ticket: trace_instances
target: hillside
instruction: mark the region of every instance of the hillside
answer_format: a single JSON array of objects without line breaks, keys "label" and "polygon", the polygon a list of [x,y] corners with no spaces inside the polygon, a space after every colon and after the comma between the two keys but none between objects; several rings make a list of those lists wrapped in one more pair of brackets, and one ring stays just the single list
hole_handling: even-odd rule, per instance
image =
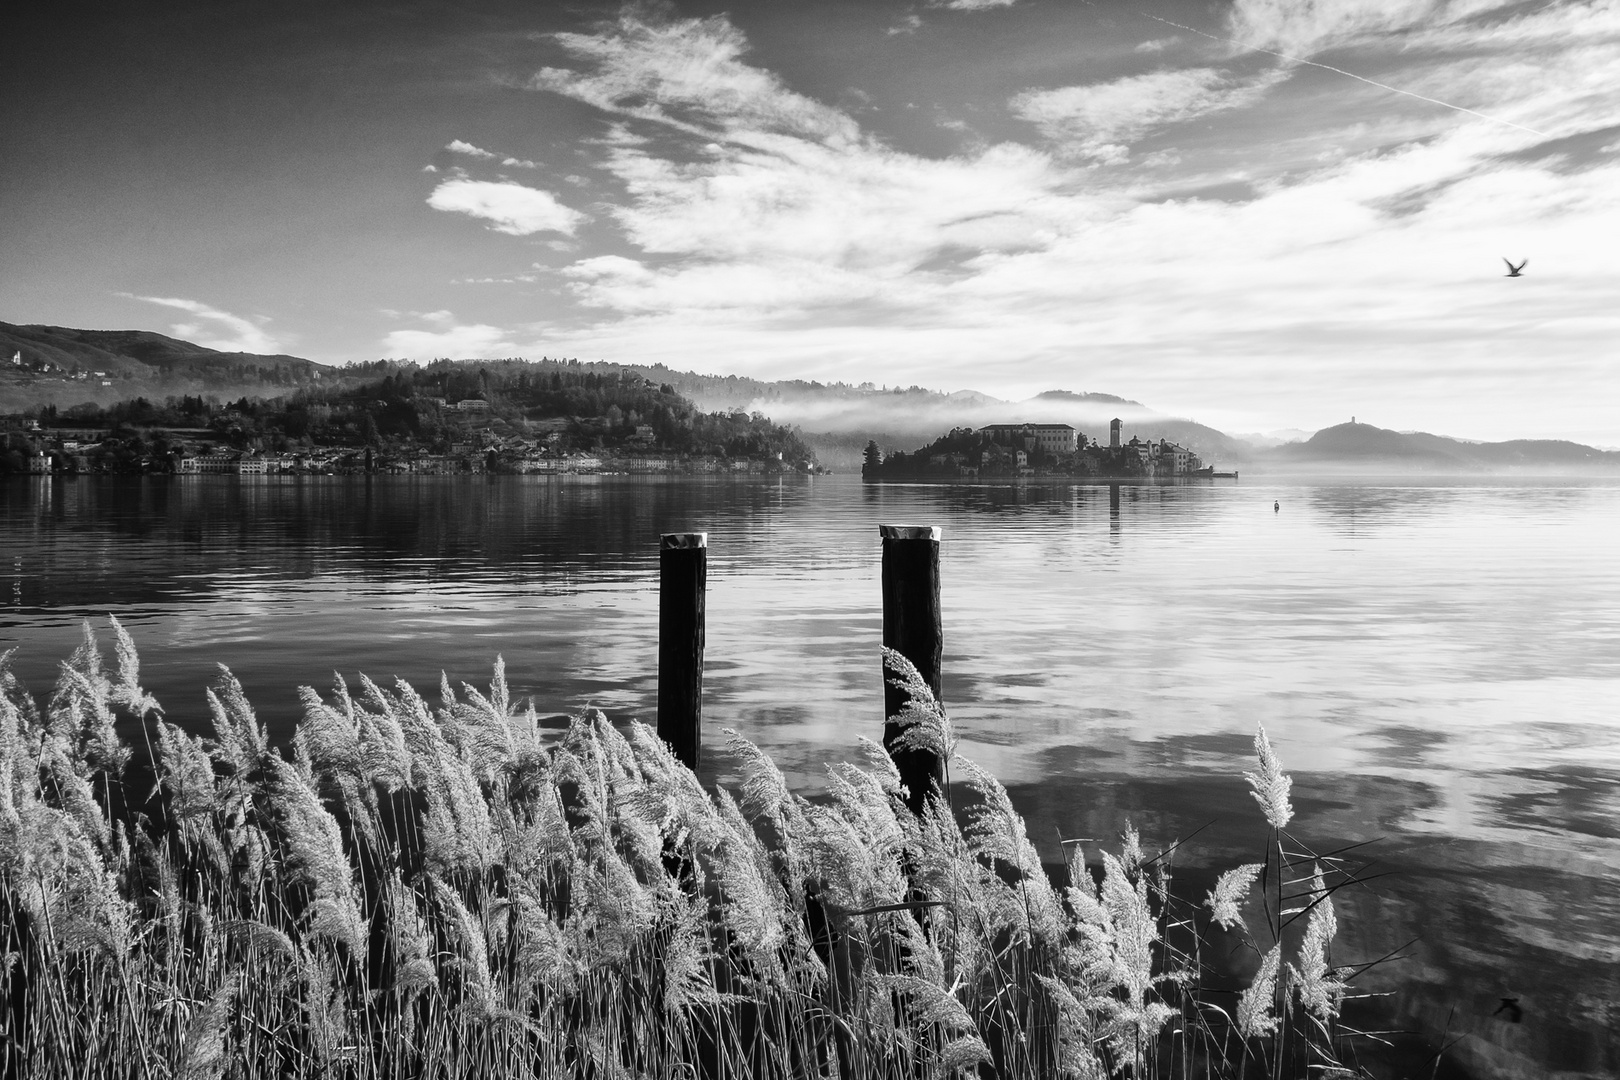
[{"label": "hillside", "polygon": [[1283,445],[1257,454],[1256,463],[1264,467],[1361,472],[1473,473],[1519,471],[1579,471],[1620,469],[1620,452],[1608,452],[1563,440],[1513,440],[1496,443],[1476,443],[1420,432],[1404,433],[1353,422],[1322,429],[1305,441]]},{"label": "hillside", "polygon": [[103,406],[134,398],[206,393],[221,397],[275,394],[344,379],[338,370],[293,356],[223,352],[153,332],[137,330],[87,330],[0,322],[0,406],[13,410],[49,405],[61,407],[89,402]]},{"label": "hillside", "polygon": [[[439,362],[426,366],[388,364],[386,373],[342,387],[329,378],[322,385],[224,402],[213,396],[179,395],[157,400],[141,397],[105,407],[83,402],[64,409],[48,406],[0,417],[0,473],[21,473],[31,468],[29,459],[47,455],[58,472],[170,472],[176,456],[246,453],[330,467],[340,460],[391,471],[573,471],[576,457],[590,457],[600,469],[603,455],[651,469],[777,471],[813,469],[813,453],[793,432],[758,415],[700,410],[673,390],[627,370],[606,373],[572,362]],[[374,371],[375,365],[361,365],[349,372]]]}]

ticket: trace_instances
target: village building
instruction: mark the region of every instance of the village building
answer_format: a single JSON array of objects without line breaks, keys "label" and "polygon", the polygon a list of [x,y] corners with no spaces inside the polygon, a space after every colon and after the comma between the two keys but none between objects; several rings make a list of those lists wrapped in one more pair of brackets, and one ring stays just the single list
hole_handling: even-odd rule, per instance
[{"label": "village building", "polygon": [[1161,438],[1154,451],[1157,475],[1166,475],[1177,476],[1188,475],[1201,469],[1202,463],[1198,456],[1188,449]]},{"label": "village building", "polygon": [[228,452],[203,454],[181,457],[177,471],[183,474],[221,474],[238,472],[238,455]]},{"label": "village building", "polygon": [[1046,424],[1016,423],[987,425],[979,430],[994,441],[1005,445],[1021,447],[1025,450],[1040,450],[1050,454],[1072,454],[1078,450],[1080,433],[1068,424]]}]

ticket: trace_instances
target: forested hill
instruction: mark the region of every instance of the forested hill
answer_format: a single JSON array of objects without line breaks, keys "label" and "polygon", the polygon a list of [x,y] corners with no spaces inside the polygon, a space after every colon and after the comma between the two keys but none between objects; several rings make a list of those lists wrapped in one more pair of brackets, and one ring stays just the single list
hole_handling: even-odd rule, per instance
[{"label": "forested hill", "polygon": [[138,396],[159,397],[188,394],[227,396],[276,394],[304,386],[352,382],[356,374],[292,356],[225,352],[153,332],[137,330],[90,330],[0,322],[0,398],[10,410],[42,405],[64,406],[84,402],[109,404]]},{"label": "forested hill", "polygon": [[283,453],[331,447],[444,452],[480,431],[492,438],[541,442],[555,452],[631,449],[640,452],[777,460],[792,464],[814,457],[796,433],[757,414],[703,411],[666,384],[657,384],[628,369],[605,370],[573,361],[436,362],[426,367],[387,363],[371,366],[372,379],[354,385],[304,388],[278,397],[227,401],[200,395],[172,396],[159,400],[142,397],[108,406],[85,404],[60,409],[50,405],[12,415],[19,424],[31,418],[45,429],[73,427],[137,434],[144,430],[220,446]]}]

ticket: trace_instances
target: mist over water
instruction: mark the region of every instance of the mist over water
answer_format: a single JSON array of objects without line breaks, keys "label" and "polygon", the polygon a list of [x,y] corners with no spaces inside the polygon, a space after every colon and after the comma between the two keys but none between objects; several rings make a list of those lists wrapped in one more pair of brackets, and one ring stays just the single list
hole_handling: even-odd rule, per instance
[{"label": "mist over water", "polygon": [[[1337,964],[1374,959],[1416,938],[1407,959],[1374,973],[1402,1023],[1460,1042],[1449,1055],[1482,1075],[1615,1075],[1620,1065],[1620,721],[1619,482],[1298,480],[1161,486],[870,486],[839,476],[771,480],[497,477],[21,479],[0,484],[1,649],[17,646],[13,670],[43,696],[87,619],[116,614],[141,647],[143,681],[176,720],[199,730],[207,717],[202,691],[221,662],[235,671],[277,739],[291,734],[300,683],[326,689],[334,672],[405,678],[434,698],[439,674],[481,685],[499,652],[514,690],[557,716],[592,702],[616,718],[654,718],[658,532],[710,532],[705,780],[731,779],[720,730],[731,727],[764,746],[803,791],[818,790],[827,760],[856,758],[855,736],[881,736],[879,523],[943,526],[944,695],[968,753],[1008,785],[1046,859],[1059,858],[1059,837],[1100,837],[1112,848],[1127,819],[1156,847],[1201,830],[1176,858],[1188,882],[1257,856],[1266,831],[1241,779],[1261,721],[1295,781],[1293,833],[1319,851],[1368,840],[1374,882],[1341,895]],[[1502,998],[1517,998],[1522,1023],[1498,1011]]]}]

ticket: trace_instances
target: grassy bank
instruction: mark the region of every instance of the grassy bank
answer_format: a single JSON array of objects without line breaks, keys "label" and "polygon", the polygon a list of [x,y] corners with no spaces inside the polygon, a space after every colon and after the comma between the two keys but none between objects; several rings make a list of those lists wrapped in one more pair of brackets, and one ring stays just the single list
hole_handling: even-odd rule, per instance
[{"label": "grassy bank", "polygon": [[[706,792],[645,725],[622,731],[588,711],[561,738],[543,737],[533,710],[510,700],[499,660],[487,691],[442,682],[436,709],[403,682],[302,690],[305,714],[290,748],[273,748],[229,671],[208,691],[213,733],[204,739],[175,727],[141,688],[135,646],[113,622],[114,662],[106,665],[90,628],[41,708],[0,663],[0,1070],[10,1077],[213,1077],[882,1077],[1347,1076],[1355,1044],[1338,1015],[1354,970],[1332,966],[1333,892],[1350,880],[1334,853],[1313,853],[1289,835],[1289,781],[1260,732],[1251,787],[1272,831],[1256,863],[1227,871],[1201,903],[1174,893],[1168,854],[1145,855],[1134,832],[1089,862],[1080,842],[1054,881],[997,779],[955,754],[950,721],[903,658],[886,652],[885,666],[911,693],[905,739],[949,757],[954,781],[913,815],[885,752],[866,742],[864,766],[832,765],[829,798],[811,802],[791,792],[767,756],[735,736],[728,748],[744,779],[739,790]],[[1223,968],[1235,944],[1253,978],[1235,984],[1206,962],[1218,938]]]}]

